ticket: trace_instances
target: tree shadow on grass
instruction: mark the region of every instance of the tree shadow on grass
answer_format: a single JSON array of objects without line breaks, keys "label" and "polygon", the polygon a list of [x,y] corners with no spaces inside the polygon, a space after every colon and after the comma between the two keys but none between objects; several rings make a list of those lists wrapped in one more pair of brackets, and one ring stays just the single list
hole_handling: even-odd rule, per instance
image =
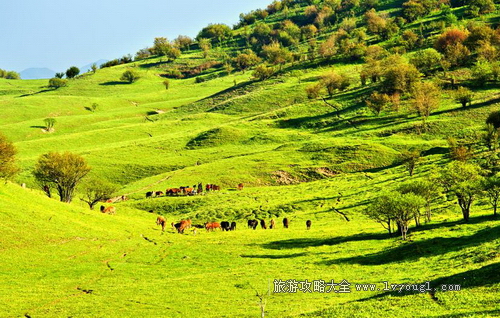
[{"label": "tree shadow on grass", "polygon": [[301,238],[285,240],[269,242],[261,245],[263,248],[275,250],[292,249],[300,249],[310,247],[315,247],[327,245],[328,246],[337,245],[346,242],[354,241],[377,240],[384,239],[390,237],[386,234],[366,233],[362,233],[349,236],[343,236],[325,239],[309,238]]},{"label": "tree shadow on grass", "polygon": [[34,126],[30,126],[30,128],[43,129],[47,128],[45,127],[47,126],[32,125]]},{"label": "tree shadow on grass", "polygon": [[103,86],[107,86],[122,85],[126,85],[130,84],[129,82],[121,81],[111,81],[107,82],[101,83],[99,85]]},{"label": "tree shadow on grass", "polygon": [[468,236],[447,238],[439,237],[413,242],[402,242],[399,246],[383,250],[375,253],[345,258],[322,261],[317,264],[328,265],[346,263],[350,264],[373,265],[381,265],[400,262],[415,261],[422,257],[434,256],[460,250],[464,248],[479,245],[485,242],[491,241],[496,239],[500,230],[500,225],[494,227],[486,228]]},{"label": "tree shadow on grass", "polygon": [[45,89],[41,90],[37,92],[25,94],[18,96],[18,98],[26,97],[30,96],[35,95],[46,92],[54,91],[57,89]]},{"label": "tree shadow on grass", "polygon": [[283,259],[299,257],[308,255],[308,253],[304,253],[298,253],[282,255],[273,255],[269,254],[261,255],[240,255],[241,257],[246,258],[250,258],[269,259]]}]

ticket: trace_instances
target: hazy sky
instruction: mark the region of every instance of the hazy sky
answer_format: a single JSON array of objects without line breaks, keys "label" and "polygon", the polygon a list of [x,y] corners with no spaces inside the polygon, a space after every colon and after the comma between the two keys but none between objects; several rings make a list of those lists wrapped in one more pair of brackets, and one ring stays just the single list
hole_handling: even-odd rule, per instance
[{"label": "hazy sky", "polygon": [[64,71],[72,65],[81,66],[103,59],[114,59],[129,53],[133,55],[140,49],[152,45],[155,37],[163,36],[172,39],[181,34],[193,37],[205,26],[211,23],[225,23],[231,26],[239,20],[239,14],[259,8],[265,8],[272,0],[184,0],[180,1],[166,0],[0,0],[0,68],[19,72],[29,67],[47,67],[57,72]]}]

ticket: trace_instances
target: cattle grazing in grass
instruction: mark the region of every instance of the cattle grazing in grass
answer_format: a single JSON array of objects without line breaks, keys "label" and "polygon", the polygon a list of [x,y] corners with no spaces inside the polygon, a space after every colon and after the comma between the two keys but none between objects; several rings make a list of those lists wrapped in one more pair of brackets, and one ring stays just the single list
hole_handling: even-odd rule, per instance
[{"label": "cattle grazing in grass", "polygon": [[116,212],[116,208],[113,206],[112,206],[105,208],[105,207],[101,205],[100,207],[100,211],[103,213],[108,214],[115,214]]},{"label": "cattle grazing in grass", "polygon": [[197,187],[197,192],[201,194],[203,191],[203,187],[202,183],[199,183]]},{"label": "cattle grazing in grass", "polygon": [[206,224],[205,222],[205,227],[207,231],[213,231],[218,228],[221,229],[221,225],[219,223],[215,222],[207,222]]},{"label": "cattle grazing in grass", "polygon": [[181,220],[179,223],[179,227],[176,227],[178,232],[178,233],[183,234],[185,229],[187,229],[191,227],[191,220],[189,219],[187,220]]},{"label": "cattle grazing in grass", "polygon": [[212,185],[212,190],[215,191],[220,191],[221,187],[220,189],[220,186],[216,185]]},{"label": "cattle grazing in grass", "polygon": [[177,188],[171,188],[166,190],[166,195],[172,196],[175,195],[179,195],[181,193],[181,189]]},{"label": "cattle grazing in grass", "polygon": [[265,220],[261,219],[263,220],[260,220],[260,224],[262,229],[267,229],[266,223]]},{"label": "cattle grazing in grass", "polygon": [[179,234],[180,233],[181,233],[180,231],[181,223],[176,223],[172,222],[171,224],[173,229],[177,230]]},{"label": "cattle grazing in grass", "polygon": [[230,229],[230,223],[226,221],[224,221],[220,223],[221,229],[224,231],[229,231]]},{"label": "cattle grazing in grass", "polygon": [[307,220],[306,222],[306,226],[307,230],[311,230],[310,229],[312,223],[311,220]]},{"label": "cattle grazing in grass", "polygon": [[238,190],[243,190],[244,184],[243,183],[239,183],[237,187]]},{"label": "cattle grazing in grass", "polygon": [[193,227],[200,229],[206,228],[205,227],[205,225],[199,224],[194,224]]},{"label": "cattle grazing in grass", "polygon": [[154,192],[150,191],[146,193],[146,198],[152,198],[153,194],[153,193]]},{"label": "cattle grazing in grass", "polygon": [[162,196],[164,193],[161,191],[156,191],[155,194],[155,196]]},{"label": "cattle grazing in grass", "polygon": [[248,220],[248,227],[253,229],[255,230],[258,225],[259,222],[256,220]]},{"label": "cattle grazing in grass", "polygon": [[284,218],[283,220],[283,224],[284,228],[288,228],[289,226],[289,222],[288,218]]},{"label": "cattle grazing in grass", "polygon": [[231,222],[230,229],[232,231],[236,230],[236,222],[232,221],[234,222]]},{"label": "cattle grazing in grass", "polygon": [[157,225],[161,225],[162,229],[163,232],[165,230],[166,222],[167,222],[165,218],[162,216],[158,216],[156,222]]},{"label": "cattle grazing in grass", "polygon": [[273,219],[271,219],[269,228],[272,229],[274,229],[276,225],[275,224],[275,220]]}]

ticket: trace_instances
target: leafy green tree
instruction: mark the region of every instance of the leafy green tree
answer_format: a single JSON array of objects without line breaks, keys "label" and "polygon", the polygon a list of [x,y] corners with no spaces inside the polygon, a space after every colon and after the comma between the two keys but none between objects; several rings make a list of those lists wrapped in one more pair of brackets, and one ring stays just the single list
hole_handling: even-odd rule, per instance
[{"label": "leafy green tree", "polygon": [[55,74],[55,78],[63,79],[62,78],[64,77],[65,73],[63,72],[59,72]]},{"label": "leafy green tree", "polygon": [[51,78],[49,81],[49,85],[48,86],[55,89],[62,87],[67,86],[67,80],[56,77],[55,78]]},{"label": "leafy green tree", "polygon": [[487,125],[486,123],[486,130],[483,135],[483,140],[485,143],[489,151],[496,150],[496,149],[498,145],[499,133],[499,129],[495,128],[493,124],[488,123]]},{"label": "leafy green tree", "polygon": [[77,76],[80,72],[79,68],[75,67],[77,66],[71,66],[66,72],[66,77],[70,79],[71,79]]},{"label": "leafy green tree", "polygon": [[319,97],[321,90],[321,85],[317,83],[318,84],[313,84],[306,87],[306,94],[309,100],[310,99],[315,99]]},{"label": "leafy green tree", "polygon": [[95,63],[91,65],[91,69],[93,73],[97,73],[96,72],[98,68],[96,64]]},{"label": "leafy green tree", "polygon": [[492,112],[491,112],[486,120],[486,124],[492,124],[495,129],[499,129],[500,127],[500,111],[494,111]]},{"label": "leafy green tree", "polygon": [[120,80],[126,81],[131,84],[132,83],[136,82],[140,77],[136,71],[129,69],[124,72],[121,77]]},{"label": "leafy green tree", "polygon": [[158,37],[154,39],[154,44],[151,50],[156,55],[161,56],[165,56],[167,57],[167,61],[172,61],[176,59],[181,55],[181,51],[169,42],[167,38],[163,37]]},{"label": "leafy green tree", "polygon": [[257,66],[254,71],[252,75],[253,78],[258,80],[262,81],[269,78],[273,75],[274,75],[275,71],[272,67],[269,67],[263,64]]},{"label": "leafy green tree", "polygon": [[455,100],[461,104],[464,109],[468,104],[470,107],[474,95],[472,91],[467,88],[463,87],[459,87],[455,93]]},{"label": "leafy green tree", "polygon": [[385,93],[373,92],[366,101],[366,103],[367,107],[373,111],[377,116],[379,116],[381,111],[385,109],[386,107],[391,101],[390,97],[386,94]]},{"label": "leafy green tree", "polygon": [[204,58],[207,58],[212,47],[210,40],[210,39],[203,38],[199,38],[198,40],[198,44],[202,52]]},{"label": "leafy green tree", "polygon": [[45,120],[44,118],[45,127],[46,131],[50,131],[49,132],[54,130],[54,127],[56,123],[56,119],[54,118],[46,118]]},{"label": "leafy green tree", "polygon": [[117,187],[99,178],[95,178],[87,181],[83,187],[83,191],[84,195],[80,199],[88,204],[90,209],[93,210],[95,205],[99,202],[105,201],[111,198],[113,193],[117,191]]},{"label": "leafy green tree", "polygon": [[330,71],[329,73],[323,74],[321,78],[321,82],[323,85],[327,90],[330,97],[334,94],[336,90],[344,91],[346,88],[350,86],[350,79],[347,75],[343,74],[340,74],[334,71]]},{"label": "leafy green tree", "polygon": [[0,179],[10,179],[16,175],[19,170],[16,165],[16,157],[17,151],[13,143],[8,140],[1,132],[0,135]]},{"label": "leafy green tree", "polygon": [[415,218],[415,215],[419,214],[420,209],[425,205],[425,200],[421,197],[412,193],[408,193],[402,194],[398,192],[397,192],[381,196],[376,198],[366,211],[367,215],[384,226],[388,230],[390,235],[392,234],[391,228],[393,223],[397,224],[399,230],[403,240],[406,240],[410,221]]},{"label": "leafy green tree", "polygon": [[470,209],[473,202],[477,197],[481,190],[481,182],[483,178],[480,174],[480,168],[474,165],[462,162],[454,161],[441,170],[438,180],[441,184],[447,193],[455,196],[462,211],[463,218],[467,222],[470,217]]},{"label": "leafy green tree", "polygon": [[[421,197],[425,200],[426,206],[425,221],[430,223],[431,219],[431,214],[432,212],[431,207],[432,203],[439,195],[439,187],[436,183],[429,180],[418,180],[407,183],[402,184],[398,189],[399,192],[403,194],[408,193],[412,193]],[[417,220],[417,225],[419,222]]]},{"label": "leafy green tree", "polygon": [[427,49],[418,51],[410,58],[410,63],[416,66],[419,71],[426,75],[432,74],[440,65],[441,60],[442,56],[438,51],[432,48]]},{"label": "leafy green tree", "polygon": [[60,199],[60,201],[68,203],[72,201],[74,190],[79,183],[91,170],[84,159],[80,156],[69,152],[60,153],[51,152],[40,156],[35,166],[33,173],[39,184],[52,185],[57,189]]},{"label": "leafy green tree", "polygon": [[494,216],[497,216],[497,209],[500,197],[500,178],[497,176],[493,176],[483,180],[482,185],[482,189],[484,192],[484,194],[488,199],[490,203],[493,208],[494,214]]},{"label": "leafy green tree", "polygon": [[262,54],[269,63],[275,65],[279,65],[281,71],[282,66],[287,63],[292,61],[292,55],[288,49],[284,48],[277,42],[274,42],[270,44],[263,46],[263,50]]},{"label": "leafy green tree", "polygon": [[166,78],[163,82],[164,87],[165,85],[166,90],[168,90],[170,85],[170,81],[167,79]]},{"label": "leafy green tree", "polygon": [[419,80],[421,75],[414,65],[406,63],[399,55],[395,55],[387,58],[383,60],[382,67],[382,76],[383,78],[382,87],[386,92],[393,93],[397,92],[400,93],[405,93],[410,91]]},{"label": "leafy green tree", "polygon": [[191,45],[194,43],[193,39],[192,39],[188,36],[180,35],[175,39],[174,40],[174,46],[181,50],[182,51],[189,50]]},{"label": "leafy green tree", "polygon": [[413,98],[412,108],[416,111],[418,115],[422,117],[423,125],[425,128],[426,122],[432,111],[439,108],[440,98],[441,94],[438,86],[430,82],[421,82],[415,84],[413,90],[412,94]]},{"label": "leafy green tree", "polygon": [[234,61],[238,69],[244,72],[247,69],[260,63],[262,61],[261,60],[252,50],[248,49],[237,55]]},{"label": "leafy green tree", "polygon": [[202,29],[199,33],[197,37],[198,40],[202,38],[210,39],[213,40],[217,40],[220,44],[224,41],[228,39],[232,36],[232,31],[230,27],[224,24],[211,24],[206,27]]},{"label": "leafy green tree", "polygon": [[481,59],[477,61],[471,70],[472,74],[472,77],[476,85],[481,87],[485,85],[492,77],[492,73],[491,66],[489,62]]},{"label": "leafy green tree", "polygon": [[404,165],[410,176],[413,176],[415,167],[416,167],[418,163],[421,159],[421,152],[418,150],[415,149],[411,150],[406,150],[401,152],[400,157],[400,162]]}]

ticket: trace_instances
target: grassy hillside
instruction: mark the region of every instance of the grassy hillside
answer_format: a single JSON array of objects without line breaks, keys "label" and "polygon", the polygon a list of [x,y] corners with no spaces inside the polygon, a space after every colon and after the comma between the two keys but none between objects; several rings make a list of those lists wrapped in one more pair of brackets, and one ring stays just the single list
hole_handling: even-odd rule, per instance
[{"label": "grassy hillside", "polygon": [[[0,216],[3,231],[0,240],[0,317],[258,317],[260,313],[258,293],[264,293],[266,317],[490,317],[499,315],[499,224],[486,197],[478,195],[471,208],[471,219],[464,223],[455,196],[435,194],[432,200],[432,221],[419,227],[410,226],[408,241],[389,236],[386,230],[366,215],[372,201],[383,193],[394,194],[400,185],[434,176],[452,160],[449,138],[467,147],[467,161],[481,166],[484,174],[499,150],[489,151],[483,141],[487,115],[498,110],[500,92],[498,78],[494,78],[495,59],[486,66],[489,77],[479,86],[477,76],[485,50],[469,51],[469,61],[454,65],[445,64],[453,57],[444,53],[428,75],[419,74],[417,82],[434,83],[439,89],[439,103],[424,123],[414,108],[415,90],[390,91],[386,86],[388,75],[382,70],[377,81],[362,82],[362,73],[374,66],[387,70],[393,54],[401,54],[404,68],[415,54],[431,47],[449,27],[473,34],[475,22],[497,31],[498,13],[495,9],[475,17],[470,5],[453,0],[452,7],[438,6],[411,21],[401,1],[374,1],[376,9],[387,25],[400,25],[389,34],[370,31],[365,16],[370,7],[343,5],[329,11],[334,2],[282,1],[279,10],[275,1],[264,19],[242,21],[225,41],[212,40],[213,47],[205,56],[196,43],[172,62],[155,55],[71,78],[65,88],[49,89],[46,80],[13,80],[0,78],[0,131],[16,145],[20,173],[10,182],[0,184]],[[71,205],[43,196],[31,172],[40,154],[68,151],[82,155],[92,168],[91,176],[117,185],[116,195],[125,195],[130,199],[116,204],[117,215],[104,215],[87,207],[80,199],[84,191],[80,187]],[[320,280],[351,283],[351,293],[274,293],[273,280]],[[196,225],[211,221],[237,221],[236,232],[187,231],[183,236],[168,227],[164,234],[155,223],[157,215],[165,215],[168,224],[189,217]],[[223,190],[195,196],[145,198],[146,192],[201,183],[220,184]],[[460,285],[460,291],[404,292],[383,290],[383,283],[400,284]],[[241,71],[234,59],[251,48],[274,73],[259,81],[257,63]],[[313,85],[324,85],[324,75],[334,71],[350,81],[348,86],[328,94],[325,87],[309,99],[305,91]],[[288,44],[284,31],[294,34],[287,19],[300,27],[318,25],[314,54],[308,51],[313,42],[305,38]],[[270,60],[261,44],[274,39],[297,57],[281,65]],[[422,155],[412,177],[401,162],[401,153],[417,148]],[[390,96],[391,100],[377,116],[365,103],[375,91]],[[277,220],[276,230],[246,229],[248,219]],[[472,103],[462,108],[452,85],[466,87],[473,92]],[[332,39],[338,49],[334,56],[322,56],[318,47]],[[132,85],[120,80],[123,71],[133,69],[141,78]],[[369,46],[380,45],[386,57],[370,59]],[[406,47],[407,31],[418,32],[415,47]],[[44,130],[44,118],[56,118],[55,130],[49,133]],[[272,30],[266,38],[252,39],[263,24]],[[376,284],[380,290],[356,291],[356,284]],[[321,25],[310,16],[319,12],[329,17]],[[290,229],[284,229],[281,222],[284,217],[291,219]],[[312,230],[306,230],[305,220],[312,220]],[[366,54],[357,57],[357,49],[364,49]],[[491,35],[491,46],[500,46]],[[244,183],[244,190],[236,190],[238,183]],[[184,77],[172,76],[182,70]],[[169,89],[163,84],[168,76]]]}]

